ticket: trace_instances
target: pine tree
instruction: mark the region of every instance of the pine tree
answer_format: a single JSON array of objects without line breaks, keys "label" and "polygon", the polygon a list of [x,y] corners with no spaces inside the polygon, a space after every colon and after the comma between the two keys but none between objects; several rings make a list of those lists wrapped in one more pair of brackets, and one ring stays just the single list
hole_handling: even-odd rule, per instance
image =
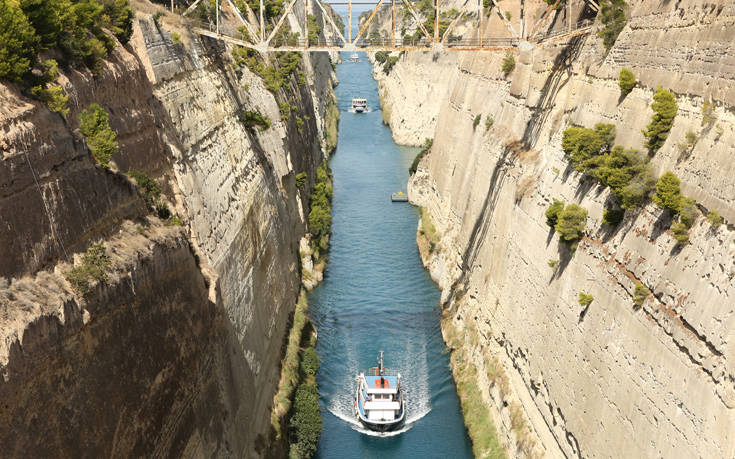
[{"label": "pine tree", "polygon": [[654,101],[651,106],[655,113],[654,114],[651,121],[643,133],[647,140],[645,145],[649,149],[649,153],[653,154],[664,145],[674,121],[674,119],[678,111],[678,107],[675,95],[669,91],[659,87],[654,94]]}]

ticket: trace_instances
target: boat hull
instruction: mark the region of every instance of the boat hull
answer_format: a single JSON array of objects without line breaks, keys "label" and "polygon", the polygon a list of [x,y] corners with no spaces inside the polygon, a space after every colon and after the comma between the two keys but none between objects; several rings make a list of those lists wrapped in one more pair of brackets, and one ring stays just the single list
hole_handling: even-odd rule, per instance
[{"label": "boat hull", "polygon": [[359,420],[363,426],[370,430],[378,432],[389,432],[397,430],[404,424],[404,419],[401,419],[395,422],[389,423],[375,423],[365,420],[358,416]]}]

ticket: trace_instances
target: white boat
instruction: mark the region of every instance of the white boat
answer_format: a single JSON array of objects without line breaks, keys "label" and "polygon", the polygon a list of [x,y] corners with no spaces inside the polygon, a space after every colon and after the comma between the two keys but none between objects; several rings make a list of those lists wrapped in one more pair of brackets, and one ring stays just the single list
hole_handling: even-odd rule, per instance
[{"label": "white boat", "polygon": [[352,101],[352,109],[357,113],[362,113],[366,111],[367,111],[367,100],[362,98],[353,98]]},{"label": "white boat", "polygon": [[375,431],[384,432],[394,430],[402,425],[405,419],[405,404],[401,384],[401,374],[383,368],[383,351],[380,351],[378,359],[378,367],[370,368],[367,374],[361,372],[357,377],[357,388],[354,401],[355,416],[367,428]]},{"label": "white boat", "polygon": [[354,53],[350,55],[350,61],[354,63],[360,62],[359,55],[356,53]]}]

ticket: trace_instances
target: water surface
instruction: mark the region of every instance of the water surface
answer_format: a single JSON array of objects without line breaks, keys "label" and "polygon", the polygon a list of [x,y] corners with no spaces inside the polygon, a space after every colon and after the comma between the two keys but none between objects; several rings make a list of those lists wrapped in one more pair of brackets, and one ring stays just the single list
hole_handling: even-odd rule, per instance
[{"label": "water surface", "polygon": [[[340,83],[336,90],[341,113],[338,145],[331,161],[334,183],[332,238],[325,281],[309,295],[310,315],[319,332],[317,350],[322,360],[318,378],[322,406],[323,432],[317,454],[318,458],[370,458],[377,457],[426,458],[460,458],[473,456],[461,416],[459,403],[449,367],[449,358],[440,333],[439,291],[421,265],[415,241],[418,213],[409,203],[390,203],[390,193],[405,190],[410,165],[418,149],[397,146],[393,141],[389,129],[382,124],[376,83],[371,76],[371,68],[363,52],[359,64],[349,62],[349,53],[343,53],[343,62],[337,70]],[[407,402],[407,425],[396,434],[377,434],[361,428],[354,417],[352,397],[357,373],[375,365],[378,350],[384,350],[386,367],[401,371]],[[366,98],[371,109],[370,113],[356,114],[348,111],[352,97]]]}]

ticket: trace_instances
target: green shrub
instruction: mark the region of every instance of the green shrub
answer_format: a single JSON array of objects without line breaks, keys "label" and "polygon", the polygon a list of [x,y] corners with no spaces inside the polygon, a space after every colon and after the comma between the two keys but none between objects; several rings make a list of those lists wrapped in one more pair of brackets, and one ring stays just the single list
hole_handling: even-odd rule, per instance
[{"label": "green shrub", "polygon": [[494,124],[494,119],[489,115],[487,115],[485,123],[485,128],[487,132]]},{"label": "green shrub", "polygon": [[555,273],[558,271],[560,262],[558,259],[554,260],[555,259],[550,259],[547,261],[547,265],[551,268],[553,273]]},{"label": "green shrub", "polygon": [[303,352],[301,363],[301,370],[304,375],[315,376],[319,368],[319,359],[317,353],[313,347],[307,347]]},{"label": "green shrub", "polygon": [[587,210],[576,204],[568,204],[558,215],[558,220],[554,228],[556,232],[560,234],[560,239],[565,242],[571,243],[581,239],[583,233],[586,225]]},{"label": "green shrub", "polygon": [[172,42],[175,44],[180,44],[181,42],[181,36],[180,34],[176,32],[172,32],[171,34]]},{"label": "green shrub", "polygon": [[79,117],[80,124],[79,129],[81,133],[84,137],[93,156],[103,167],[108,168],[112,156],[118,152],[118,144],[116,140],[116,134],[111,128],[109,124],[109,115],[100,105],[93,103],[87,109],[83,110]]},{"label": "green shrub", "polygon": [[654,101],[651,106],[655,113],[654,114],[651,121],[643,133],[646,138],[646,146],[651,154],[655,153],[664,145],[674,121],[674,119],[678,111],[678,107],[675,95],[669,91],[659,87],[654,94]]},{"label": "green shrub", "polygon": [[299,133],[302,133],[304,124],[304,120],[301,117],[297,116],[296,115],[295,120],[297,127],[297,129]]},{"label": "green shrub", "polygon": [[635,285],[634,290],[634,303],[637,307],[641,307],[646,299],[651,293],[651,292],[642,282],[638,281]]},{"label": "green shrub", "polygon": [[248,129],[252,130],[252,129],[257,127],[260,131],[264,131],[270,128],[271,124],[270,120],[266,117],[255,111],[244,111],[239,114],[239,119],[242,125]]},{"label": "green shrub", "polygon": [[96,281],[102,282],[108,279],[107,271],[111,263],[110,259],[106,254],[106,249],[103,243],[91,245],[83,256],[81,265],[77,266],[66,272],[65,277],[75,291],[81,295],[85,295],[91,291],[91,282]]},{"label": "green shrub", "polygon": [[478,126],[481,120],[481,115],[479,114],[474,118],[473,123],[473,131]]},{"label": "green shrub", "polygon": [[181,219],[178,215],[171,215],[171,216],[167,218],[164,222],[165,226],[182,226],[183,224],[182,220]]},{"label": "green shrub", "polygon": [[565,202],[554,199],[552,204],[549,207],[545,213],[547,225],[554,229],[558,221],[558,217],[560,213],[564,210]]},{"label": "green shrub", "polygon": [[311,195],[309,219],[309,228],[312,235],[317,239],[329,234],[332,220],[331,215],[331,205],[332,191],[331,178],[326,161],[317,169],[317,180]]},{"label": "green shrub", "polygon": [[680,181],[677,176],[670,171],[668,171],[661,176],[656,185],[656,192],[653,197],[654,203],[663,209],[678,213],[681,207],[682,197],[680,187]]},{"label": "green shrub", "polygon": [[692,227],[696,219],[699,215],[699,211],[696,207],[696,201],[692,198],[686,197],[682,197],[680,204],[679,215],[680,221],[688,228]]},{"label": "green shrub", "polygon": [[512,15],[508,10],[505,14],[505,16],[506,20],[510,21],[512,19]]},{"label": "green shrub", "polygon": [[592,295],[580,291],[579,294],[578,301],[581,306],[586,307],[590,305],[593,301],[594,299]]},{"label": "green shrub", "polygon": [[1,0],[0,5],[0,78],[20,83],[30,71],[39,47],[39,39],[35,31],[18,3],[12,0]]},{"label": "green shrub", "polygon": [[38,85],[31,88],[31,92],[43,102],[51,112],[58,113],[65,117],[69,114],[68,101],[68,96],[61,86],[55,85],[45,87]]},{"label": "green shrub", "polygon": [[379,63],[383,64],[387,59],[389,57],[389,53],[385,51],[377,51],[374,56],[375,60]]},{"label": "green shrub", "polygon": [[510,52],[507,52],[504,58],[502,65],[502,70],[506,78],[514,69],[516,64],[514,55]]},{"label": "green shrub", "polygon": [[618,82],[621,92],[622,96],[628,95],[636,85],[636,80],[634,75],[632,71],[628,69],[623,67],[620,72]]},{"label": "green shrub", "polygon": [[689,242],[689,233],[687,225],[681,222],[675,222],[671,227],[672,232],[673,236],[676,240],[678,246],[686,246]]},{"label": "green shrub", "polygon": [[[262,57],[255,51],[248,48],[235,46],[237,47],[233,47],[232,56],[236,66],[240,66],[244,65],[261,78],[266,88],[275,95],[279,92],[281,88],[288,84],[293,76],[303,77],[299,70],[301,63],[301,56],[299,52],[280,52],[275,54],[271,64],[266,64]],[[285,23],[274,38],[274,44],[288,44],[295,45],[297,40],[297,34],[291,34],[290,29]]]},{"label": "green shrub", "polygon": [[317,22],[314,15],[309,14],[307,17],[307,21],[308,39],[310,43],[318,43],[319,38],[321,33],[321,28]]},{"label": "green shrub", "polygon": [[162,190],[159,184],[146,173],[134,170],[130,170],[126,175],[134,179],[149,209],[152,210],[158,205]]},{"label": "green shrub", "polygon": [[302,172],[297,174],[295,178],[296,180],[296,186],[301,189],[303,189],[305,185],[307,176],[305,172]]},{"label": "green shrub", "polygon": [[697,134],[692,131],[688,131],[685,136],[689,148],[693,147],[698,139],[698,138]]},{"label": "green shrub", "polygon": [[385,75],[390,74],[390,73],[392,69],[395,65],[398,62],[399,58],[398,56],[389,56],[383,65],[383,71],[387,74]]},{"label": "green shrub", "polygon": [[709,212],[706,217],[712,227],[716,229],[722,224],[723,220],[722,218],[717,211],[713,210],[713,211]]},{"label": "green shrub", "polygon": [[318,401],[319,397],[316,385],[307,383],[301,383],[296,389],[293,406],[293,411],[289,423],[289,433],[290,445],[289,458],[311,458],[316,451],[319,439],[322,429],[322,420]]},{"label": "green shrub", "polygon": [[433,144],[433,139],[425,139],[424,145],[421,151],[417,155],[414,159],[409,169],[409,174],[412,175],[415,173],[420,162],[426,154],[430,151]]},{"label": "green shrub", "polygon": [[616,127],[612,124],[597,123],[593,129],[586,128],[575,126],[568,128],[563,132],[562,143],[562,148],[571,163],[575,166],[575,170],[584,171],[587,167],[587,161],[597,156],[610,150],[615,140],[616,134]]},{"label": "green shrub", "polygon": [[604,224],[608,225],[613,227],[618,225],[622,220],[624,216],[624,210],[616,209],[609,208],[604,211],[602,220]]},{"label": "green shrub", "polygon": [[627,21],[625,13],[628,4],[623,0],[600,0],[599,4],[600,8],[599,13],[599,17],[601,22],[604,26],[598,34],[602,39],[607,52],[612,48],[618,36],[625,26]]},{"label": "green shrub", "polygon": [[702,113],[702,126],[711,126],[717,120],[717,116],[714,112],[714,104],[708,101],[704,101],[701,109]]}]

